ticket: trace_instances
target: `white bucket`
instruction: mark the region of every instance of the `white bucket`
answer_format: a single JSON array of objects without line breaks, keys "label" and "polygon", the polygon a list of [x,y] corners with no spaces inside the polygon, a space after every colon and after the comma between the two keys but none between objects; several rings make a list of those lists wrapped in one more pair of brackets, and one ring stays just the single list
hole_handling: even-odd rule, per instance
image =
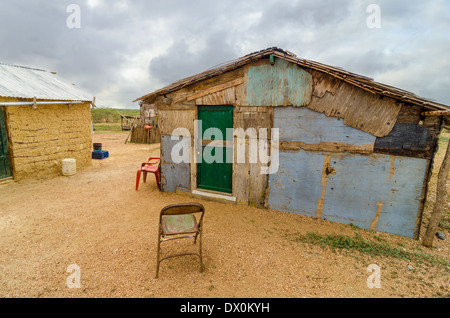
[{"label": "white bucket", "polygon": [[72,176],[76,174],[76,160],[74,159],[66,159],[62,160],[62,174],[65,176]]}]

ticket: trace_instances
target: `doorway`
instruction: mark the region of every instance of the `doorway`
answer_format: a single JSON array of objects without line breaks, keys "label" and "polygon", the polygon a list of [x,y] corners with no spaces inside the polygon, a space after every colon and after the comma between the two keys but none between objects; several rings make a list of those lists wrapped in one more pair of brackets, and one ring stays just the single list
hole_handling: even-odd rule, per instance
[{"label": "doorway", "polygon": [[4,110],[1,106],[0,108],[0,180],[5,179],[11,177],[11,170],[10,166],[8,148],[6,128]]},{"label": "doorway", "polygon": [[227,134],[227,129],[233,129],[233,106],[198,106],[198,113],[199,127],[198,131],[201,135],[199,136],[202,152],[201,160],[197,165],[197,188],[232,194],[233,154],[233,149],[232,144],[233,134]]}]

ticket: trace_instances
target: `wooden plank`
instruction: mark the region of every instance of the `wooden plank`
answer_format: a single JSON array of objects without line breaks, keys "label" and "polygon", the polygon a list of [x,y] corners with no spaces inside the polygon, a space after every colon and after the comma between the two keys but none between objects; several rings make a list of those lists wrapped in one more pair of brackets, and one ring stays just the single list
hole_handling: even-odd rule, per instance
[{"label": "wooden plank", "polygon": [[265,202],[266,191],[268,184],[268,174],[261,174],[261,168],[268,165],[261,163],[258,159],[258,163],[250,163],[249,180],[249,193],[248,197],[249,205],[256,207],[265,207]]},{"label": "wooden plank", "polygon": [[200,98],[207,95],[219,92],[238,85],[243,84],[243,78],[239,78],[229,82],[215,86],[199,91],[189,95],[190,96],[186,96],[186,101],[192,101]]},{"label": "wooden plank", "polygon": [[172,135],[175,129],[180,128],[184,128],[188,130],[184,133],[182,132],[178,135],[188,136],[188,131],[190,136],[194,136],[194,123],[196,114],[195,110],[185,110],[159,109],[158,116],[158,123],[160,130],[160,135]]},{"label": "wooden plank", "polygon": [[249,201],[249,179],[250,169],[249,158],[249,154],[248,139],[244,143],[245,150],[244,161],[242,162],[238,162],[237,153],[237,147],[242,145],[238,145],[238,142],[244,142],[242,141],[238,141],[236,137],[234,140],[235,147],[234,150],[233,179],[233,194],[236,198],[237,204],[242,204],[247,205]]},{"label": "wooden plank", "polygon": [[337,142],[324,142],[317,144],[308,144],[304,142],[288,141],[280,141],[280,151],[295,151],[301,149],[309,151],[337,152],[358,153],[362,154],[366,154],[373,153],[374,147],[374,143],[370,144],[354,145],[345,143]]},{"label": "wooden plank", "polygon": [[269,107],[265,107],[261,106],[262,107],[236,107],[235,111],[234,124],[234,128],[236,129],[240,128],[246,130],[249,128],[253,128],[258,132],[260,128],[266,128],[270,129],[272,127],[270,115],[269,111]]},{"label": "wooden plank", "polygon": [[235,105],[236,99],[236,92],[235,87],[231,87],[231,88],[226,89],[213,93],[208,94],[197,99],[196,100],[196,105]]},{"label": "wooden plank", "polygon": [[432,111],[422,112],[421,115],[424,116],[450,116],[450,110],[442,110],[440,111]]},{"label": "wooden plank", "polygon": [[312,94],[317,97],[322,98],[326,93],[335,94],[339,86],[341,81],[338,79],[329,75],[316,71],[310,71],[313,77],[313,90]]},{"label": "wooden plank", "polygon": [[313,96],[310,104],[306,105],[310,109],[324,114],[328,116],[340,118],[344,119],[344,123],[349,126],[371,134],[378,137],[383,137],[389,134],[395,124],[402,105],[395,102],[395,100],[388,97],[380,98],[381,97],[364,91],[359,88],[341,81],[340,87],[336,89],[334,94],[324,94],[322,98]]},{"label": "wooden plank", "polygon": [[[265,204],[265,193],[268,181],[267,175],[261,175],[261,169],[265,164],[261,163],[258,157],[258,150],[250,149],[251,145],[258,147],[259,129],[262,128],[267,129],[268,135],[267,137],[270,138],[270,130],[272,126],[270,107],[236,107],[234,114],[234,129],[240,129],[245,135],[244,141],[235,137],[234,142],[234,153],[235,153],[233,169],[233,192],[237,199],[238,204],[248,204],[262,208]],[[245,155],[244,162],[240,162],[237,157],[238,151],[243,151],[240,149],[245,149]],[[250,150],[254,156],[256,154],[255,162],[251,163],[250,156]],[[249,133],[254,130],[254,135]]]},{"label": "wooden plank", "polygon": [[[245,105],[245,87],[247,87],[243,84],[239,85],[238,84],[235,88],[235,105],[237,106],[241,106]],[[244,81],[245,83],[245,79],[244,77]]]}]

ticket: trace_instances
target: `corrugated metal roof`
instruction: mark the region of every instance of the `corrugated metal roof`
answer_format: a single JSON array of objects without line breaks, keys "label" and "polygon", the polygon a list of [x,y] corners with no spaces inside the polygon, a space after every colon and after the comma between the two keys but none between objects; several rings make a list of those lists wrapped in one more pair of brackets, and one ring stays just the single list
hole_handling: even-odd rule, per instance
[{"label": "corrugated metal roof", "polygon": [[42,70],[19,66],[4,64],[0,63],[0,96],[7,97],[25,98],[30,99],[35,98],[42,100],[73,101],[92,101],[94,96],[78,88],[71,83],[57,76],[53,73]]}]

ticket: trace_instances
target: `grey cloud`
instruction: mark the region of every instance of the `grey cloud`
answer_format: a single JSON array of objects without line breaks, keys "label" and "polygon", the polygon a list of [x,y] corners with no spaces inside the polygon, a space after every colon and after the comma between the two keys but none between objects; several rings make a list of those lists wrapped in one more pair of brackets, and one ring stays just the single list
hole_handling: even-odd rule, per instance
[{"label": "grey cloud", "polygon": [[[425,3],[421,1],[375,1],[381,7],[382,29],[368,29],[365,23],[368,15],[365,8],[374,1],[367,0],[326,1],[274,1],[235,1],[231,0],[213,1],[201,0],[191,1],[177,0],[155,1],[133,0],[123,1],[127,6],[114,5],[119,1],[100,1],[100,5],[92,8],[87,5],[87,0],[46,1],[42,0],[2,0],[0,14],[0,42],[5,45],[0,50],[0,62],[31,66],[55,71],[101,98],[100,94],[125,106],[136,107],[132,100],[164,85],[205,70],[215,65],[264,48],[276,46],[289,50],[300,56],[387,81],[392,85],[450,104],[450,95],[446,86],[450,81],[450,65],[448,57],[450,3],[444,1]],[[82,10],[82,28],[74,30],[66,28],[66,7],[72,3],[78,3]],[[143,70],[139,80],[124,79],[123,72],[130,67]]]},{"label": "grey cloud", "polygon": [[224,31],[211,33],[206,40],[205,48],[194,53],[189,51],[189,46],[186,39],[182,39],[174,43],[164,54],[153,59],[151,62],[149,70],[151,76],[156,78],[166,85],[182,78],[190,76],[203,71],[209,68],[238,57],[233,49],[232,45],[228,44],[226,40],[226,35]]}]

